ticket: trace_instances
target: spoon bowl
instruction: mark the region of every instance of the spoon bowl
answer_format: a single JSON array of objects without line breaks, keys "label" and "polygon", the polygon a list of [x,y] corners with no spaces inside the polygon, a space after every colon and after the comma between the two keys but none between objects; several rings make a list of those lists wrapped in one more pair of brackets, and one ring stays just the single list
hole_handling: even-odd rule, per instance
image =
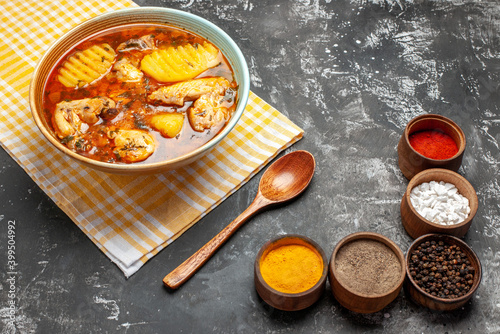
[{"label": "spoon bowl", "polygon": [[212,239],[195,253],[170,273],[164,277],[163,282],[166,286],[172,289],[177,289],[185,282],[197,272],[208,260],[236,231],[241,226],[246,222],[254,215],[267,207],[294,199],[304,191],[310,183],[314,174],[315,166],[315,160],[311,153],[304,151],[294,151],[282,157],[276,161],[266,170],[261,179],[256,197],[249,207]]},{"label": "spoon bowl", "polygon": [[307,187],[311,180],[314,172],[315,164],[314,158],[309,152],[303,151],[295,151],[279,159],[266,170],[261,179],[259,186],[259,190],[262,196],[271,201],[278,203],[287,201],[297,197]]}]

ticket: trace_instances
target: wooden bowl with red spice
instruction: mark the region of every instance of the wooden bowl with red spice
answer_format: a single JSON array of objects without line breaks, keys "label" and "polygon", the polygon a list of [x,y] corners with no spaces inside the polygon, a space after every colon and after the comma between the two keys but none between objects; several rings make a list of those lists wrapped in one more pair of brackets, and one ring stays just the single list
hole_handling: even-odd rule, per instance
[{"label": "wooden bowl with red spice", "polygon": [[304,309],[315,303],[324,292],[327,278],[327,256],[318,244],[305,236],[289,234],[271,240],[264,244],[258,253],[254,266],[254,280],[257,293],[266,303],[275,308],[286,311],[296,311]]},{"label": "wooden bowl with red spice", "polygon": [[460,127],[450,119],[441,115],[431,114],[425,114],[414,118],[406,126],[397,147],[398,155],[398,162],[400,169],[405,177],[409,180],[415,175],[423,170],[433,168],[442,168],[457,171],[461,165],[466,143],[465,135]]},{"label": "wooden bowl with red spice", "polygon": [[360,313],[372,313],[380,311],[394,300],[400,293],[405,278],[405,260],[403,252],[392,240],[380,234],[371,232],[358,232],[347,236],[340,241],[335,248],[331,257],[329,267],[329,279],[333,295],[340,304],[349,310]]},{"label": "wooden bowl with red spice", "polygon": [[482,276],[481,264],[476,254],[465,242],[458,238],[443,234],[427,234],[416,239],[409,248],[406,257],[406,277],[404,285],[405,293],[415,302],[420,305],[436,311],[450,311],[460,308],[468,302],[479,286]]},{"label": "wooden bowl with red spice", "polygon": [[[417,238],[423,235],[431,233],[439,233],[462,237],[468,232],[478,208],[478,200],[477,195],[473,187],[464,177],[457,173],[446,169],[435,168],[425,170],[417,174],[411,179],[403,196],[400,207],[402,223],[408,234],[413,238]],[[460,195],[467,198],[470,211],[465,219],[461,222],[447,225],[429,220],[417,211],[411,200],[411,193],[414,188],[424,183],[429,183],[433,181],[449,183],[454,185]]]}]

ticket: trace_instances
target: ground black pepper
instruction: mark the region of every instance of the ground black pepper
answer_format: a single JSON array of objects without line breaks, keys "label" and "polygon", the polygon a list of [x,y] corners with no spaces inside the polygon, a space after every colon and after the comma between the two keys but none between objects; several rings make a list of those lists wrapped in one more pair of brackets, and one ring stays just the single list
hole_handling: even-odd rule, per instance
[{"label": "ground black pepper", "polygon": [[439,241],[426,241],[417,246],[410,254],[409,268],[410,274],[419,287],[428,293],[437,297],[450,299],[460,297],[468,293],[473,286],[475,270],[467,256],[457,245],[450,245],[441,240]]}]

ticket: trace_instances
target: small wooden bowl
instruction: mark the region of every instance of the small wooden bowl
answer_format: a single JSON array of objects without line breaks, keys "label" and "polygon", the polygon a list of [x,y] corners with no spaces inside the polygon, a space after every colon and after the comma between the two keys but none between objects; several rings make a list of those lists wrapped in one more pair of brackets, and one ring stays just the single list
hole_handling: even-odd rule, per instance
[{"label": "small wooden bowl", "polygon": [[[461,164],[466,144],[465,136],[461,128],[450,119],[440,115],[430,114],[426,114],[414,118],[407,124],[397,147],[398,157],[398,162],[400,169],[405,177],[409,180],[416,174],[423,170],[431,168],[439,168],[448,169],[457,172]],[[409,141],[409,136],[413,133],[423,130],[441,130],[452,138],[458,146],[458,151],[452,158],[440,160],[428,158],[414,150]]]},{"label": "small wooden bowl", "polygon": [[[380,234],[371,232],[358,232],[349,235],[341,240],[337,245],[333,251],[329,266],[329,279],[333,294],[336,300],[344,307],[352,311],[360,313],[373,313],[381,310],[395,299],[399,294],[403,285],[405,274],[405,260],[404,255],[400,248],[390,239]],[[348,287],[338,279],[339,275],[336,268],[336,260],[338,252],[346,245],[351,242],[360,240],[370,240],[380,242],[389,248],[396,256],[400,264],[401,272],[396,284],[391,288],[385,292],[380,294],[363,294]]]},{"label": "small wooden bowl", "polygon": [[[465,242],[458,238],[443,234],[427,234],[416,239],[409,247],[406,257],[406,277],[404,285],[405,292],[412,300],[421,305],[430,309],[440,311],[450,311],[462,307],[472,296],[479,286],[482,276],[482,270],[480,260],[475,253]],[[412,251],[423,242],[432,240],[437,241],[441,240],[451,245],[457,245],[467,256],[471,264],[475,271],[472,287],[468,293],[461,297],[452,299],[440,298],[432,295],[420,288],[410,274],[410,260]]]},{"label": "small wooden bowl", "polygon": [[[471,184],[462,176],[450,170],[436,168],[423,171],[414,176],[409,183],[402,199],[400,207],[402,223],[408,234],[413,238],[417,238],[425,234],[434,233],[440,233],[449,234],[458,237],[463,237],[467,232],[471,226],[472,220],[476,213],[478,208],[478,199],[475,191]],[[422,183],[431,181],[443,181],[455,185],[461,195],[465,197],[469,200],[469,204],[471,211],[467,219],[460,223],[452,225],[442,225],[429,221],[417,213],[410,200],[410,194],[412,189]]]},{"label": "small wooden bowl", "polygon": [[[324,292],[327,278],[327,259],[325,253],[317,243],[310,239],[301,235],[289,234],[269,241],[263,245],[257,255],[254,267],[254,280],[257,291],[259,295],[266,303],[275,308],[286,311],[296,311],[304,309],[310,306],[316,302]],[[263,278],[260,270],[261,260],[270,251],[284,245],[292,245],[295,244],[305,246],[309,248],[322,258],[323,264],[323,272],[318,282],[312,287],[302,292],[296,293],[287,293],[281,292],[269,286]]]}]

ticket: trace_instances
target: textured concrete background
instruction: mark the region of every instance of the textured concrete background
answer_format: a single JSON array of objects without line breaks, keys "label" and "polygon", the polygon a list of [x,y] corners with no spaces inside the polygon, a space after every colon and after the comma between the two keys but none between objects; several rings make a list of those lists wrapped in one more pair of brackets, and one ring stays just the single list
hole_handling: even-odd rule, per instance
[{"label": "textured concrete background", "polygon": [[[274,0],[186,1],[136,0],[141,5],[173,7],[197,14],[217,24],[233,38],[245,54],[250,69],[252,90],[305,130],[304,138],[289,150],[306,149],[313,153],[317,161],[317,171],[309,190],[292,204],[261,213],[246,225],[181,289],[172,293],[163,288],[161,279],[244,210],[256,194],[261,173],[149,262],[128,280],[30,179],[4,151],[0,149],[0,267],[7,268],[7,224],[15,219],[18,265],[16,329],[8,325],[7,294],[9,287],[4,269],[0,270],[0,333],[334,333],[500,333],[500,207],[499,203],[500,135],[500,4],[496,1],[350,0],[296,1]],[[332,296],[330,286],[318,303],[301,312],[282,312],[267,306],[256,294],[253,282],[253,263],[258,250],[268,239],[284,233],[299,233],[314,239],[330,255],[340,238],[357,231],[375,231],[390,237],[405,252],[412,241],[401,225],[399,204],[408,182],[398,169],[396,147],[406,122],[422,113],[437,113],[451,118],[463,128],[468,142],[460,173],[475,187],[479,200],[479,209],[465,240],[478,254],[484,270],[483,280],[475,296],[464,308],[449,313],[433,312],[416,305],[401,292],[398,298],[382,311],[369,315],[355,314],[341,307]]]}]

